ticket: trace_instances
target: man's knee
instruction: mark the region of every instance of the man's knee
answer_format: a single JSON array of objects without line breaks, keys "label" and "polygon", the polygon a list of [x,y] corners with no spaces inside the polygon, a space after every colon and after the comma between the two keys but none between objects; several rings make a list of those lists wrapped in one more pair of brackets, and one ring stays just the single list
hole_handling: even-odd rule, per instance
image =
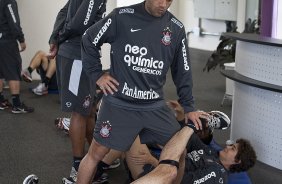
[{"label": "man's knee", "polygon": [[46,55],[46,53],[44,51],[40,50],[36,52],[36,55],[41,57],[45,57]]},{"label": "man's knee", "polygon": [[94,160],[98,162],[99,161],[101,161],[104,157],[110,150],[110,149],[102,145],[95,141],[95,139],[93,139],[90,147],[88,151],[88,155]]}]

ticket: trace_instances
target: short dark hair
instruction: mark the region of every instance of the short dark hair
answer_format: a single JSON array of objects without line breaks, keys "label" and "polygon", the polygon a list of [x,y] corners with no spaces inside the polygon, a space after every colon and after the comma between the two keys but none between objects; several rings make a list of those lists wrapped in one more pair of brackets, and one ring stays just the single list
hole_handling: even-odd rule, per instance
[{"label": "short dark hair", "polygon": [[229,171],[232,172],[239,172],[246,171],[255,165],[255,164],[257,158],[256,153],[254,149],[248,140],[243,139],[239,139],[235,142],[239,144],[238,148],[238,152],[235,157],[235,162],[238,164],[234,164],[230,166]]}]

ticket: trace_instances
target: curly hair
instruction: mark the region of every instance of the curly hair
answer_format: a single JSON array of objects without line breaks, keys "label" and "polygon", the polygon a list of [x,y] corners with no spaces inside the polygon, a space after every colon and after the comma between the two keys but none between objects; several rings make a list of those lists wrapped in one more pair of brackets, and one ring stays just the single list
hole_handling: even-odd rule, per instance
[{"label": "curly hair", "polygon": [[239,172],[246,171],[255,165],[256,160],[257,158],[256,153],[254,149],[248,140],[243,139],[239,139],[235,142],[239,144],[238,148],[238,152],[235,157],[235,162],[239,164],[234,164],[230,166],[229,170],[231,171],[229,172]]}]

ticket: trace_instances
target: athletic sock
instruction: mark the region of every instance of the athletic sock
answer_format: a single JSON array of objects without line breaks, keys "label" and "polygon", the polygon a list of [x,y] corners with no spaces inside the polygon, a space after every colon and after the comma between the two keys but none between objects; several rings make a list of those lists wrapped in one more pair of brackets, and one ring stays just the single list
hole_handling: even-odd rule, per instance
[{"label": "athletic sock", "polygon": [[47,87],[50,81],[50,77],[49,79],[46,75],[43,81],[42,81],[45,85]]},{"label": "athletic sock", "polygon": [[104,171],[103,168],[102,164],[103,166],[102,161],[100,161],[97,166],[96,175],[95,173],[94,180],[95,180],[101,177]]},{"label": "athletic sock", "polygon": [[73,167],[74,167],[77,172],[81,161],[83,158],[84,157],[73,157]]},{"label": "athletic sock", "polygon": [[21,105],[19,94],[13,94],[12,97],[13,106],[18,107]]},{"label": "athletic sock", "polygon": [[110,166],[111,165],[109,165],[102,161],[101,160],[99,166],[100,164],[102,168],[106,168]]},{"label": "athletic sock", "polygon": [[33,70],[31,67],[28,67],[27,70],[28,70],[30,74],[34,71]]}]

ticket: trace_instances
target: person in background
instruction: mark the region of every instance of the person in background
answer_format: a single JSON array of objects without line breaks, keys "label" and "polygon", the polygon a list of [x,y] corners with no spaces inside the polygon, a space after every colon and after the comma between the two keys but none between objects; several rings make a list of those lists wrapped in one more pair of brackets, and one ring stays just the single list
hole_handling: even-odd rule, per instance
[{"label": "person in background", "polygon": [[[73,163],[69,177],[63,177],[63,183],[75,183],[78,169],[81,161],[84,156],[85,137],[90,145],[94,126],[94,114],[96,110],[93,106],[95,90],[93,88],[88,77],[82,68],[81,53],[81,38],[85,31],[87,29],[98,21],[105,15],[107,0],[68,0],[65,6],[58,13],[49,42],[50,48],[48,57],[53,58],[56,56],[57,78],[61,102],[61,110],[67,112],[71,112],[71,116],[69,134],[71,140],[72,146]],[[96,183],[102,183],[107,181],[107,176],[103,175],[103,173],[99,173],[94,179]]]},{"label": "person in background", "polygon": [[32,73],[35,69],[41,78],[41,82],[38,85],[38,86],[32,89],[32,92],[37,95],[44,95],[48,94],[48,89],[53,90],[58,90],[56,75],[56,64],[55,59],[49,59],[44,51],[38,50],[32,59],[28,67],[22,71],[21,75],[23,80],[26,82],[32,82]]},{"label": "person in background", "polygon": [[[14,0],[1,0],[0,3],[0,79],[4,79],[8,82],[10,90],[12,97],[12,107],[11,112],[16,114],[21,113],[29,113],[34,111],[34,108],[26,106],[20,99],[20,83],[21,77],[22,61],[20,53],[26,49],[25,37],[20,24],[20,19],[18,11],[17,2]],[[0,110],[6,109],[10,107],[10,103],[3,95],[3,80],[0,80]],[[18,49],[20,44],[20,50]]]},{"label": "person in background", "polygon": [[[204,183],[211,184],[223,184],[227,183],[228,173],[247,171],[254,166],[257,158],[255,151],[249,141],[243,139],[239,139],[232,143],[227,145],[226,147],[219,152],[209,146],[205,145],[195,133],[195,132],[199,132],[191,122],[188,126],[184,126],[180,131],[175,134],[165,146],[162,151],[159,160],[155,165],[155,168],[147,174],[133,182],[135,184],[146,184],[151,183],[158,184],[166,184],[173,183],[175,180],[179,165],[179,159],[184,149],[187,148],[186,164],[184,176],[181,183],[186,184]],[[209,127],[209,119],[201,119],[204,127]],[[222,118],[221,121],[225,121]]]}]

